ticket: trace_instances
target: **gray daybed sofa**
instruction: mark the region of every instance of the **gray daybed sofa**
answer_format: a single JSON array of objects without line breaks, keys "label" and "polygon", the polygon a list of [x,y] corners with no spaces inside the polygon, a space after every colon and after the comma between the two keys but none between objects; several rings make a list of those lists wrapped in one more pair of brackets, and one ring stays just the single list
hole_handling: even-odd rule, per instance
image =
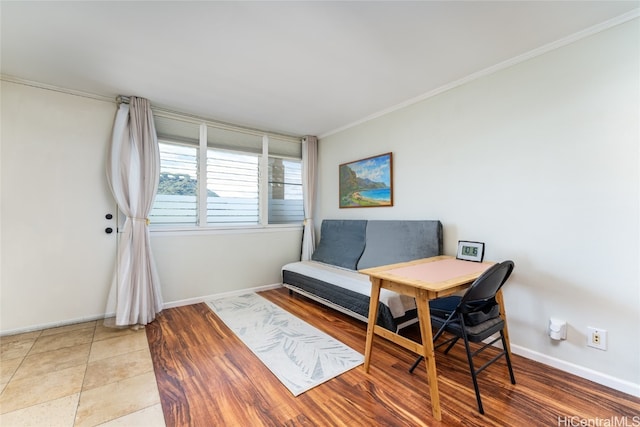
[{"label": "gray daybed sofa", "polygon": [[[282,267],[283,285],[291,291],[301,294],[363,321],[367,323],[371,286],[369,277],[356,270],[441,255],[443,243],[441,222],[434,220],[323,220],[319,244],[312,256],[312,260],[291,263]],[[378,321],[379,325],[389,330],[396,331],[417,321],[415,301],[411,298],[383,289],[381,293]]]}]

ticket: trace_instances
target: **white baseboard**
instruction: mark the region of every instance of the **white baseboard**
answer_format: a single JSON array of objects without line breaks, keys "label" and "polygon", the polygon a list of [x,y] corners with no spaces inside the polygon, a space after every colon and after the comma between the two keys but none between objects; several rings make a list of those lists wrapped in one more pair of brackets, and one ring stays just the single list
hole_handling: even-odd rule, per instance
[{"label": "white baseboard", "polygon": [[110,317],[114,317],[116,313],[108,313],[99,315],[87,316],[63,321],[40,324],[22,328],[17,328],[12,330],[2,331],[0,333],[1,337],[8,336],[42,330],[66,326],[81,323],[99,320],[103,320]]},{"label": "white baseboard", "polygon": [[[8,336],[47,329],[65,326],[92,321],[101,320],[115,316],[115,312],[83,317],[57,322],[52,322],[35,325],[27,327],[4,331],[0,331],[0,337]],[[169,302],[163,304],[163,309],[189,305],[208,301],[215,298],[228,296],[241,295],[250,292],[258,292],[277,288],[283,285],[277,282],[277,284],[267,285],[223,293],[183,300]]]},{"label": "white baseboard", "polygon": [[163,308],[172,308],[177,307],[199,303],[206,302],[216,298],[236,296],[241,295],[252,292],[257,292],[264,291],[278,288],[283,286],[280,282],[276,284],[266,285],[250,288],[208,295],[209,296],[204,296],[181,300],[164,303]]},{"label": "white baseboard", "polygon": [[640,384],[635,383],[611,376],[591,369],[568,362],[516,345],[511,344],[511,351],[515,354],[572,374],[605,386],[636,397],[640,397]]}]

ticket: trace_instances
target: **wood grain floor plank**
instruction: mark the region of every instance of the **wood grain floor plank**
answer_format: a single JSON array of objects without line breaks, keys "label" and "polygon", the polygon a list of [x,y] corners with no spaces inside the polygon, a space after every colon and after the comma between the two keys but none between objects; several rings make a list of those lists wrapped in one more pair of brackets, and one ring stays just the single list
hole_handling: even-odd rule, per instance
[{"label": "wood grain floor plank", "polygon": [[[640,413],[640,399],[515,355],[513,361],[517,385],[511,385],[504,360],[492,365],[478,377],[486,416],[478,413],[463,346],[457,344],[447,356],[438,351],[436,355],[443,418],[440,423],[432,418],[426,371],[422,365],[411,374],[407,371],[416,355],[381,338],[375,340],[370,374],[365,374],[361,366],[353,369],[297,397],[293,396],[241,341],[218,318],[204,303],[164,310],[146,329],[167,426],[459,426],[557,426],[564,417],[575,422],[603,419],[625,420],[631,424]],[[282,288],[259,293],[264,297],[363,354],[367,325],[301,296],[291,296]],[[414,339],[419,336],[417,327],[409,327],[403,333]]]}]

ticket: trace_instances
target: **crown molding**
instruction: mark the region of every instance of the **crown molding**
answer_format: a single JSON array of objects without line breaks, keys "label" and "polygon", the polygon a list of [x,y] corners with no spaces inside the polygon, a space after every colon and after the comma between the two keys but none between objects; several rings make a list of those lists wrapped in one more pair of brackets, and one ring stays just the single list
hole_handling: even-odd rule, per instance
[{"label": "crown molding", "polygon": [[116,104],[116,97],[112,97],[76,90],[61,87],[33,81],[9,75],[0,74],[0,80],[12,83],[19,84],[36,88],[53,91],[76,96],[93,99],[106,102],[110,102]]},{"label": "crown molding", "polygon": [[[165,106],[157,105],[152,102],[152,108],[155,114],[167,118],[184,121],[196,124],[206,124],[217,128],[247,133],[254,135],[266,135],[274,138],[292,142],[300,143],[302,137],[298,135],[291,135],[247,127],[210,119],[194,115],[173,110]],[[122,102],[128,103],[128,96],[120,95],[111,97],[88,92],[70,89],[57,86],[29,80],[9,75],[0,74],[0,81],[23,85],[41,89],[53,91],[65,94],[107,102],[117,105]]]},{"label": "crown molding", "polygon": [[355,122],[346,125],[318,136],[319,139],[338,133],[388,114],[402,109],[478,79],[508,68],[544,54],[568,45],[580,40],[640,17],[640,8],[638,8],[619,16],[603,22],[532,50],[476,72],[423,94],[386,109],[380,111]]}]

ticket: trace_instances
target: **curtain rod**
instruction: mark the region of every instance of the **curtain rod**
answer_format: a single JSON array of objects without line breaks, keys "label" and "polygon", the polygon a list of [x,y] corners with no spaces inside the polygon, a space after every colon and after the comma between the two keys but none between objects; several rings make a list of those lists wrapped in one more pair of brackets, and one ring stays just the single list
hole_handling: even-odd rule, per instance
[{"label": "curtain rod", "polygon": [[121,103],[129,104],[129,97],[127,96],[119,95],[116,97],[116,101],[118,105],[123,104]]},{"label": "curtain rod", "polygon": [[[294,139],[297,141],[291,141],[294,143],[300,143],[302,136],[284,134],[246,127],[208,119],[190,114],[183,113],[160,107],[154,107],[152,104],[152,111],[162,116],[169,118],[181,119],[186,122],[186,119],[190,119],[223,129],[247,133],[271,136],[282,139]],[[130,100],[130,96],[118,95],[116,98],[117,105],[123,104],[129,104]]]}]

